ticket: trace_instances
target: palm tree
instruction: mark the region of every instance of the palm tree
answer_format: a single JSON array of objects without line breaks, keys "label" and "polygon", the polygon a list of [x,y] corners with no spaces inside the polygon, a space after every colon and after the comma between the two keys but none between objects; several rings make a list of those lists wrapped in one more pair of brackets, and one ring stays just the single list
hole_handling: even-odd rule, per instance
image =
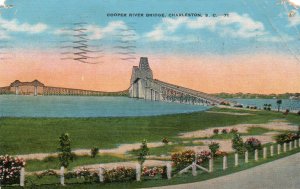
[{"label": "palm tree", "polygon": [[279,99],[276,101],[278,108],[278,113],[280,111],[280,107],[282,103],[282,101],[283,100]]}]

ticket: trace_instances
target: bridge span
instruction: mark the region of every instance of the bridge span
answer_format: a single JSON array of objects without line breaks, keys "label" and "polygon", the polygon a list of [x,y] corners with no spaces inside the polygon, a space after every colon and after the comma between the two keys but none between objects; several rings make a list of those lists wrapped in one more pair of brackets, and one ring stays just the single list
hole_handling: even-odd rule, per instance
[{"label": "bridge span", "polygon": [[216,105],[224,103],[230,103],[224,99],[218,98],[208,94],[202,92],[168,83],[155,79],[153,79],[153,73],[149,65],[147,57],[141,57],[140,59],[139,66],[134,66],[132,70],[132,74],[130,82],[129,95],[130,97],[148,100],[157,101],[161,101],[182,103],[186,104],[207,105]]}]

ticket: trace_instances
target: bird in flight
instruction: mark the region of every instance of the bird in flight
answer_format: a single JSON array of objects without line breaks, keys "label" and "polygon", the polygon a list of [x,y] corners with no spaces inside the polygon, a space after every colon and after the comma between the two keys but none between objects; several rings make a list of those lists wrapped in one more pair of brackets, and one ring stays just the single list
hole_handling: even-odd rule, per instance
[{"label": "bird in flight", "polygon": [[6,5],[6,0],[0,0],[0,8],[9,9],[7,8],[11,8],[14,6],[12,5]]}]

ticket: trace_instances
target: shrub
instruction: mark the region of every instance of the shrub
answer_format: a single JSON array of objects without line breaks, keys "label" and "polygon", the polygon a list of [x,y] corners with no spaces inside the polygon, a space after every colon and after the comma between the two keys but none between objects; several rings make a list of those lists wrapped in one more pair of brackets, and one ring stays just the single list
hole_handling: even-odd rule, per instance
[{"label": "shrub", "polygon": [[215,156],[215,153],[219,150],[220,146],[219,143],[213,142],[209,145],[209,149],[210,149],[213,156]]},{"label": "shrub", "polygon": [[21,168],[25,166],[25,162],[22,159],[16,158],[7,155],[5,156],[0,156],[0,182],[2,185],[6,185],[15,184],[19,183],[20,176],[20,172]]},{"label": "shrub", "polygon": [[60,177],[60,175],[53,170],[52,169],[48,169],[50,170],[43,171],[39,173],[34,174],[38,177],[36,178],[39,178],[40,179],[46,176],[51,176]]},{"label": "shrub", "polygon": [[234,128],[233,127],[230,131],[230,133],[237,133],[238,131],[238,129]]},{"label": "shrub", "polygon": [[81,168],[77,170],[72,172],[68,172],[65,176],[66,179],[76,178],[79,179],[83,179],[84,181],[85,182],[89,182],[87,183],[94,182],[98,182],[99,178],[97,173],[93,172],[92,173],[89,169],[85,168]]},{"label": "shrub", "polygon": [[216,150],[215,156],[218,157],[222,157],[227,155],[227,152],[218,150],[217,152]]},{"label": "shrub", "polygon": [[245,141],[245,145],[244,143],[246,149],[249,151],[253,151],[257,149],[260,150],[258,149],[262,149],[261,142],[257,139],[253,137],[249,138]]},{"label": "shrub", "polygon": [[222,129],[222,133],[225,134],[229,133],[228,132],[228,130],[226,129]]},{"label": "shrub", "polygon": [[167,139],[165,136],[162,140],[162,141],[166,146],[169,142],[168,137]]},{"label": "shrub", "polygon": [[202,151],[196,155],[195,151],[191,150],[188,150],[180,153],[176,153],[172,154],[171,158],[174,166],[176,170],[180,170],[191,164],[195,161],[195,157],[197,156],[196,162],[197,164],[201,164],[205,162],[210,159],[210,157],[211,153],[208,151]]},{"label": "shrub", "polygon": [[239,133],[234,133],[232,140],[232,148],[236,151],[234,152],[240,153],[240,154],[245,152],[245,150],[243,140],[240,135]]},{"label": "shrub", "polygon": [[152,177],[152,178],[157,176],[159,175],[163,175],[165,172],[164,167],[155,167],[151,168],[145,167],[142,169],[142,176],[151,177]]},{"label": "shrub", "polygon": [[219,129],[214,129],[213,132],[214,134],[218,134],[219,133]]},{"label": "shrub", "polygon": [[299,138],[299,135],[295,133],[289,132],[285,133],[284,133],[276,135],[275,138],[276,142],[280,144],[286,143]]},{"label": "shrub", "polygon": [[299,111],[297,113],[300,117],[300,111]]},{"label": "shrub", "polygon": [[95,158],[99,151],[99,148],[97,147],[93,147],[91,150],[91,157],[94,158]]},{"label": "shrub", "polygon": [[104,181],[107,182],[116,182],[127,181],[131,181],[135,180],[136,175],[136,171],[134,169],[130,168],[120,167],[115,168],[110,170],[105,170],[104,173]]},{"label": "shrub", "polygon": [[282,114],[287,115],[288,115],[290,111],[289,109],[285,109],[287,110]]},{"label": "shrub", "polygon": [[201,152],[197,154],[197,159],[196,163],[200,165],[201,164],[207,162],[211,157],[211,152],[204,150],[205,151],[201,151]]},{"label": "shrub", "polygon": [[192,150],[188,150],[180,153],[176,153],[172,154],[171,158],[173,163],[173,164],[177,170],[179,170],[191,164],[195,161],[195,152]]}]

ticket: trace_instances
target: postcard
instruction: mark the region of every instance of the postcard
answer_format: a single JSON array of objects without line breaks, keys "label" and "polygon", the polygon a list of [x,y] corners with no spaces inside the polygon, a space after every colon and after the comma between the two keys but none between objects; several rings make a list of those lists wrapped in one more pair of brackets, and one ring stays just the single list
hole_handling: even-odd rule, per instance
[{"label": "postcard", "polygon": [[182,188],[247,189],[258,188],[299,189],[300,124],[300,0],[292,0],[135,0],[0,0],[0,188],[151,188],[178,189]]}]

